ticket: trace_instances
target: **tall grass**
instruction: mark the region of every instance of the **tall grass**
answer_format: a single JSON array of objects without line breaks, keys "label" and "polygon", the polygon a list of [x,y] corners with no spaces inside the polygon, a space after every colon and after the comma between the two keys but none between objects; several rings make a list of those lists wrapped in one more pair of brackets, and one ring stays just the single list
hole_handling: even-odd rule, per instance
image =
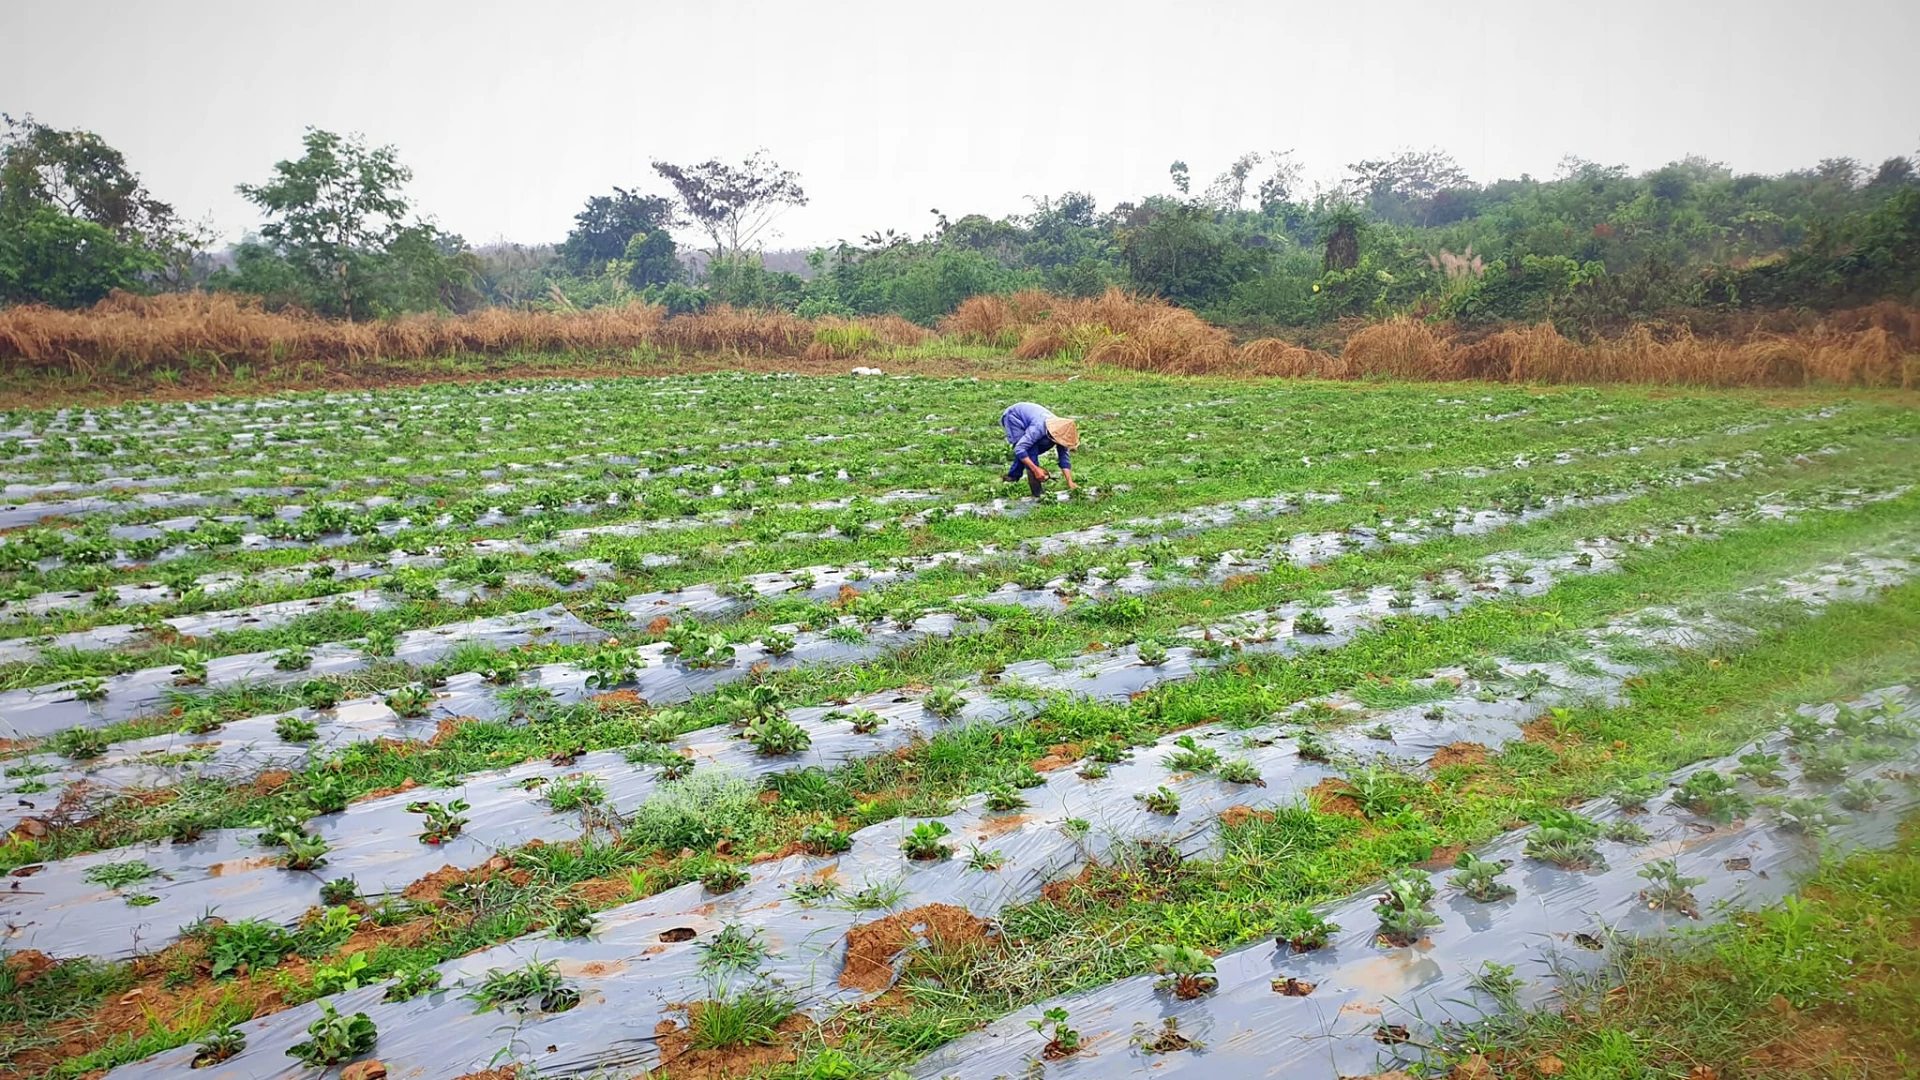
[{"label": "tall grass", "polygon": [[959,359],[989,348],[1028,361],[1183,375],[1215,374],[1304,378],[1782,386],[1825,384],[1912,389],[1920,379],[1920,311],[1889,304],[1817,317],[1806,313],[1773,313],[1717,337],[1639,326],[1619,338],[1576,343],[1545,323],[1477,334],[1405,317],[1353,327],[1338,350],[1313,349],[1272,337],[1236,344],[1228,332],[1162,300],[1113,289],[1098,297],[1075,298],[1034,291],[970,297],[938,325],[939,337],[899,317],[803,319],[790,313],[717,307],[675,317],[647,304],[553,312],[491,309],[459,316],[422,315],[353,324],[265,308],[233,295],[115,296],[84,312],[27,306],[0,309],[0,370],[25,375],[65,372],[167,378],[180,366],[198,370],[317,367],[325,372],[374,363],[477,356],[654,355],[841,361],[905,350],[922,359],[949,347]]}]

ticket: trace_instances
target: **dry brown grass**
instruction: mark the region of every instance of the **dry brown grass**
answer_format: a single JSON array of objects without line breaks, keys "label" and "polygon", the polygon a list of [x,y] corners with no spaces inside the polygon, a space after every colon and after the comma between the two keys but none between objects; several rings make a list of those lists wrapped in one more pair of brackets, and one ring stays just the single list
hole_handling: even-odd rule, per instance
[{"label": "dry brown grass", "polygon": [[[1476,335],[1406,317],[1354,327],[1336,353],[1266,337],[1236,346],[1226,331],[1162,300],[1113,289],[1098,297],[1076,299],[1034,291],[970,298],[939,325],[947,341],[1007,349],[1019,360],[1169,374],[1320,378],[1794,387],[1813,384],[1912,389],[1920,379],[1920,311],[1889,304],[1820,316],[1802,312],[1766,312],[1710,338],[1640,326],[1617,338],[1588,343],[1571,342],[1547,323]],[[28,306],[0,309],[0,369],[14,374],[71,373],[127,379],[184,367],[217,372],[241,365],[281,371],[310,366],[332,376],[352,371],[378,378],[380,365],[465,356],[622,356],[637,351],[686,358],[685,363],[804,360],[826,364],[928,343],[932,333],[899,317],[805,320],[791,314],[720,307],[672,318],[649,304],[555,312],[488,310],[460,316],[414,316],[378,322],[347,323],[270,310],[233,295],[188,294],[147,297],[117,295],[84,312]]]},{"label": "dry brown grass", "polygon": [[[200,358],[220,365],[351,364],[376,359],[406,361],[465,354],[550,353],[606,353],[646,347],[676,353],[800,357],[814,341],[816,324],[787,313],[742,310],[721,306],[668,319],[663,308],[645,304],[557,312],[490,309],[459,316],[416,315],[390,320],[355,323],[321,319],[293,311],[270,312],[251,300],[227,294],[175,294],[147,297],[118,294],[85,312],[35,306],[0,308],[0,363],[13,368],[133,371],[176,366]],[[927,339],[927,331],[895,316],[853,321],[875,345],[916,344]]]}]

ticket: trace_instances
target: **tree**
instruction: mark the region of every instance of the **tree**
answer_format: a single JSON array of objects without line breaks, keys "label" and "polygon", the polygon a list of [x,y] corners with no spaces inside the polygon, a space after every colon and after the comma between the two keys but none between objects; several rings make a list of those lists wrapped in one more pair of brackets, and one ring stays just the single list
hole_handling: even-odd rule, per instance
[{"label": "tree", "polygon": [[24,215],[8,214],[0,223],[0,302],[41,302],[63,307],[79,307],[94,304],[115,290],[136,287],[144,276],[161,268],[161,257],[144,247],[123,241],[103,225],[41,206]]},{"label": "tree", "polygon": [[668,198],[639,194],[616,186],[612,196],[593,196],[575,217],[576,225],[558,250],[570,269],[587,276],[601,272],[611,260],[624,260],[632,264],[626,278],[635,289],[676,280],[682,277],[675,246],[669,230],[679,224],[673,203]]},{"label": "tree", "polygon": [[688,217],[712,239],[714,257],[739,256],[763,234],[784,207],[805,206],[808,200],[796,172],[778,167],[763,148],[735,167],[715,159],[685,167],[662,161],[653,162],[654,169],[673,186]]},{"label": "tree", "polygon": [[115,289],[139,289],[155,283],[181,285],[188,281],[195,251],[210,239],[204,229],[183,224],[171,206],[154,198],[128,166],[122,153],[91,132],[57,130],[32,119],[0,116],[0,251],[0,296],[15,301],[37,300],[64,305],[90,304]]},{"label": "tree", "polygon": [[1170,178],[1176,190],[1183,196],[1190,194],[1190,187],[1191,183],[1189,166],[1183,160],[1175,160],[1169,167]]},{"label": "tree", "polygon": [[1868,187],[1875,190],[1892,189],[1913,185],[1916,181],[1916,171],[1912,160],[1898,155],[1884,160],[1868,183]]},{"label": "tree", "polygon": [[[259,232],[266,250],[239,261],[241,273],[222,282],[251,291],[245,271],[250,265],[268,279],[294,282],[302,292],[301,301],[321,312],[352,318],[395,311],[446,306],[447,292],[471,277],[472,267],[456,257],[464,246],[424,221],[406,221],[410,207],[401,190],[412,177],[392,146],[369,148],[363,139],[309,127],[303,139],[304,156],[279,162],[267,184],[238,184],[237,191],[262,209],[269,219]],[[266,275],[263,254],[284,263],[289,275]]]}]

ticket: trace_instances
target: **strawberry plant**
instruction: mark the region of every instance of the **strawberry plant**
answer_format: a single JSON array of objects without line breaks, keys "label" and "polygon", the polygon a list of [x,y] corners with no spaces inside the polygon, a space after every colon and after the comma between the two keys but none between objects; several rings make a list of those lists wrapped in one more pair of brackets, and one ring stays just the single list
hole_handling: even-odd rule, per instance
[{"label": "strawberry plant", "polygon": [[422,687],[412,686],[404,686],[386,695],[385,704],[397,715],[404,718],[415,718],[425,716],[434,699],[432,692]]},{"label": "strawberry plant", "polygon": [[1276,946],[1287,947],[1299,952],[1313,951],[1325,947],[1333,934],[1339,931],[1340,927],[1307,908],[1293,908],[1282,918]]},{"label": "strawberry plant", "polygon": [[1156,988],[1170,991],[1180,1000],[1194,1000],[1218,988],[1218,979],[1211,974],[1215,969],[1212,959],[1204,952],[1196,948],[1165,944],[1153,944],[1148,947],[1154,961],[1153,970],[1164,977],[1156,983]]},{"label": "strawberry plant", "polygon": [[1434,889],[1427,874],[1417,870],[1401,870],[1389,876],[1374,908],[1379,924],[1378,936],[1382,942],[1395,947],[1411,946],[1424,937],[1428,929],[1441,923],[1441,918],[1425,909],[1425,904],[1434,897]]},{"label": "strawberry plant", "polygon": [[902,850],[912,859],[920,861],[939,861],[951,858],[954,849],[943,840],[951,831],[944,823],[937,821],[922,821],[906,834],[901,843]]},{"label": "strawberry plant", "polygon": [[997,785],[988,789],[985,800],[985,806],[990,812],[1009,812],[1027,807],[1030,804],[1011,787]]},{"label": "strawberry plant", "polygon": [[606,691],[613,689],[636,678],[639,669],[645,666],[645,661],[635,650],[616,647],[600,649],[587,660],[586,667],[590,673],[585,684],[590,689]]},{"label": "strawberry plant", "polygon": [[460,834],[468,819],[459,815],[471,807],[464,799],[456,799],[443,804],[423,800],[411,803],[406,808],[409,813],[421,814],[425,817],[426,825],[419,837],[423,843],[437,845]]},{"label": "strawberry plant", "polygon": [[922,704],[927,712],[944,719],[951,719],[959,714],[966,704],[965,699],[955,687],[947,685],[940,685],[934,687],[925,694]]},{"label": "strawberry plant", "polygon": [[1180,810],[1181,802],[1178,794],[1164,785],[1151,792],[1138,794],[1134,796],[1149,812],[1169,816],[1177,815]]},{"label": "strawberry plant", "polygon": [[1323,636],[1331,633],[1331,624],[1323,615],[1314,611],[1304,611],[1296,615],[1293,621],[1294,634],[1302,636]]},{"label": "strawberry plant", "polygon": [[1510,898],[1517,894],[1514,887],[1498,880],[1508,867],[1507,863],[1481,859],[1468,852],[1462,852],[1455,860],[1456,872],[1451,882],[1470,898],[1483,903],[1490,903]]},{"label": "strawberry plant", "polygon": [[1067,1024],[1068,1012],[1064,1008],[1054,1007],[1044,1011],[1040,1019],[1027,1021],[1029,1027],[1039,1034],[1049,1034],[1047,1029],[1051,1026],[1051,1033],[1041,1052],[1042,1058],[1046,1060],[1058,1060],[1072,1055],[1080,1049],[1081,1034]]},{"label": "strawberry plant", "polygon": [[1701,770],[1690,775],[1673,794],[1672,802],[1698,815],[1720,823],[1728,823],[1751,812],[1753,804],[1748,797],[1736,790],[1725,777],[1711,770]]},{"label": "strawberry plant", "polygon": [[729,863],[720,863],[702,875],[701,880],[704,887],[710,892],[717,894],[733,891],[745,886],[750,880],[749,871]]},{"label": "strawberry plant", "polygon": [[811,736],[797,724],[783,717],[761,717],[750,722],[744,735],[762,756],[786,756],[804,751],[811,746]]},{"label": "strawberry plant", "polygon": [[1693,918],[1698,918],[1697,902],[1690,890],[1694,886],[1704,883],[1706,879],[1683,876],[1675,860],[1666,859],[1656,861],[1640,869],[1637,875],[1650,884],[1639,894],[1651,909],[1672,911]]},{"label": "strawberry plant", "polygon": [[203,1068],[227,1060],[244,1050],[247,1042],[246,1037],[229,1023],[209,1032],[197,1046],[195,1055],[191,1061],[191,1068]]},{"label": "strawberry plant", "polygon": [[1201,773],[1210,772],[1220,764],[1220,754],[1211,748],[1201,747],[1192,735],[1180,735],[1174,741],[1179,750],[1167,758],[1165,764],[1170,771],[1181,773]]},{"label": "strawberry plant", "polygon": [[851,848],[852,844],[850,835],[829,823],[822,822],[807,826],[801,833],[800,842],[812,854],[823,856],[841,853]]}]

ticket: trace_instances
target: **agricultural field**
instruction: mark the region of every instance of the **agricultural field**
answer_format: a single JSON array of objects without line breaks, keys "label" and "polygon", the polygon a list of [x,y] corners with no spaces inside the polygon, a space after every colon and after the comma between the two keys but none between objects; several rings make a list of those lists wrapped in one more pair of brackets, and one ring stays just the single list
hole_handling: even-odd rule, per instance
[{"label": "agricultural field", "polygon": [[[991,1077],[1561,1075],[1678,1076],[1722,1062],[1783,1060],[1798,1023],[1759,1024],[1709,1062],[1623,1021],[1605,1047],[1551,1008],[1590,1000],[1597,1016],[1682,927],[1728,935],[1738,912],[1813,911],[1795,890],[1911,862],[1884,853],[1920,803],[1920,413],[1891,394],[1105,377],[1061,381],[723,372],[655,378],[515,380],[0,414],[0,923],[0,1072],[23,1078],[272,1080],[346,1066],[346,1080],[478,1077]],[[1000,410],[1025,398],[1081,419],[1074,490],[1006,484]],[[1879,1064],[1919,1050],[1886,995],[1799,970],[1776,991],[1792,1014],[1873,1033]],[[1837,941],[1897,970],[1916,940],[1891,930]],[[1610,1053],[1645,1070],[1578,1070]]]}]

